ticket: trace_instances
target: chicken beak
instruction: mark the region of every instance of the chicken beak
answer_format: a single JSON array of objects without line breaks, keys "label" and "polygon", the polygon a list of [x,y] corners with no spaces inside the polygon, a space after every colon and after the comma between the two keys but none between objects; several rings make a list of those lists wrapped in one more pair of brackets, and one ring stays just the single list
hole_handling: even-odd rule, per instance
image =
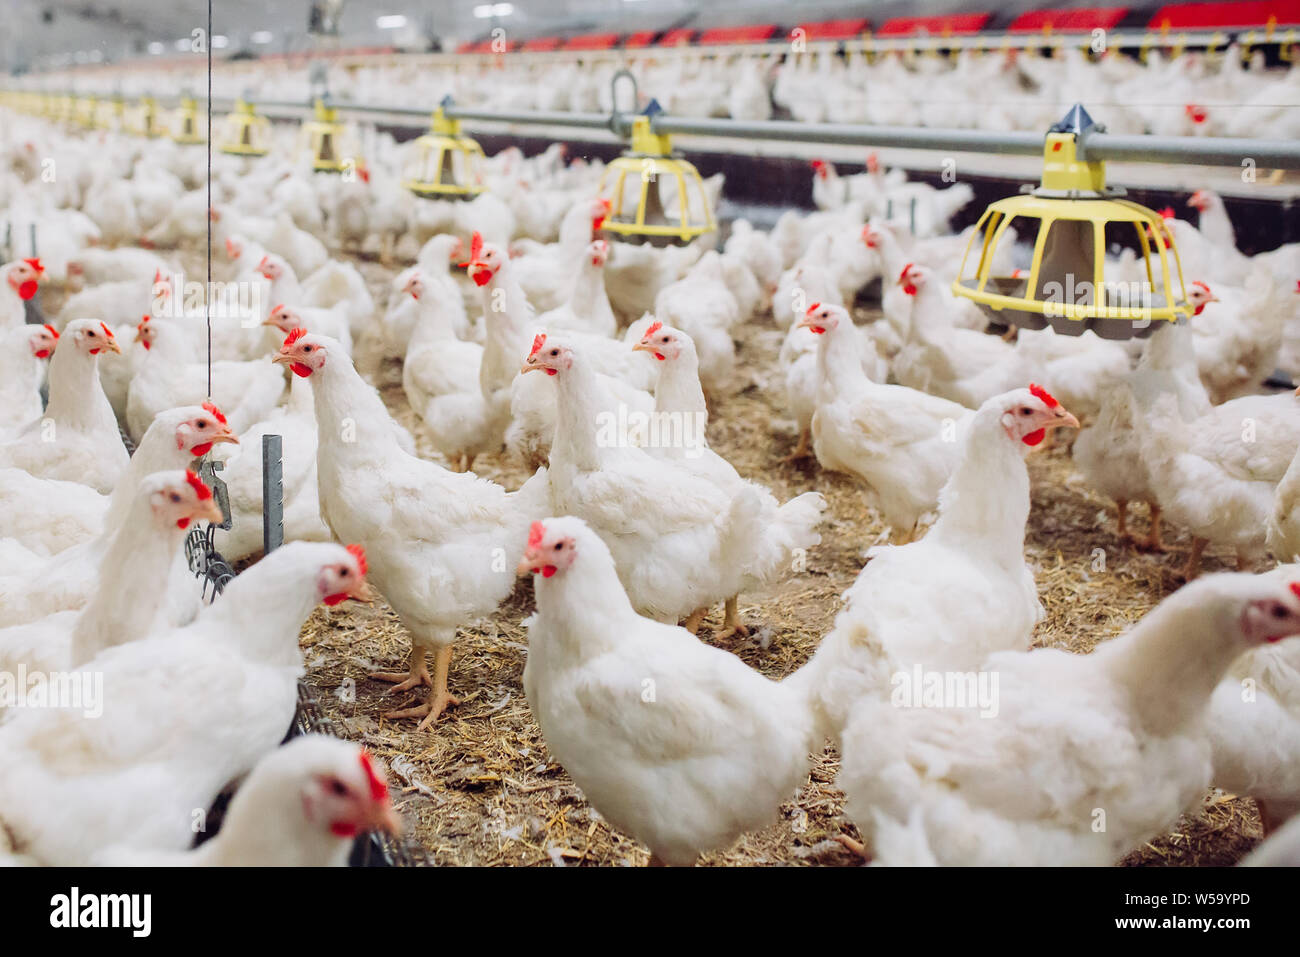
[{"label": "chicken beak", "polygon": [[363,822],[368,830],[386,833],[393,836],[400,836],[402,829],[400,819],[388,799],[384,798],[383,800],[372,802]]},{"label": "chicken beak", "polygon": [[1054,418],[1046,424],[1046,428],[1070,427],[1078,429],[1081,426],[1076,416],[1059,406],[1055,411]]},{"label": "chicken beak", "polygon": [[239,444],[238,438],[228,425],[218,432],[211,436],[211,441],[215,443]]},{"label": "chicken beak", "polygon": [[525,551],[518,564],[516,570],[517,576],[524,576],[532,574],[535,568],[540,567],[540,557],[535,554],[532,548]]},{"label": "chicken beak", "polygon": [[287,365],[292,364],[294,360],[293,357],[283,352],[279,352],[272,358],[272,362],[278,364],[283,364]]},{"label": "chicken beak", "polygon": [[632,347],[634,351],[641,351],[654,354],[656,351],[654,345],[646,340],[639,341]]},{"label": "chicken beak", "polygon": [[112,352],[120,355],[122,351],[120,346],[117,342],[115,338],[107,338],[104,348]]},{"label": "chicken beak", "polygon": [[358,579],[355,583],[346,590],[346,594],[353,599],[359,602],[367,604],[371,603],[375,597],[375,592],[364,579]]},{"label": "chicken beak", "polygon": [[521,373],[526,373],[543,369],[544,367],[535,361],[531,355],[523,363],[520,370]]},{"label": "chicken beak", "polygon": [[199,503],[199,507],[194,516],[194,519],[207,521],[213,524],[220,524],[225,520],[221,508],[214,498],[208,498]]}]

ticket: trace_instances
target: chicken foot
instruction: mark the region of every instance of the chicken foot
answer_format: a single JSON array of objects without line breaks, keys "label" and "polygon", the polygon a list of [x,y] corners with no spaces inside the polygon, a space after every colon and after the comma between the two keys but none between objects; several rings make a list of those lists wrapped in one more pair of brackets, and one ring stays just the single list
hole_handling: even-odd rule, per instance
[{"label": "chicken foot", "polygon": [[732,596],[725,601],[724,629],[714,633],[714,639],[723,640],[738,635],[745,637],[750,634],[750,628],[741,621],[738,609],[738,596]]},{"label": "chicken foot", "polygon": [[803,429],[800,433],[798,442],[793,452],[782,460],[783,463],[790,463],[807,459],[810,455],[809,443],[810,437],[810,429]]},{"label": "chicken foot", "polygon": [[1200,537],[1193,537],[1191,549],[1189,553],[1187,562],[1183,570],[1182,574],[1185,581],[1192,581],[1199,573],[1203,552],[1208,544],[1208,540]]},{"label": "chicken foot", "polygon": [[409,668],[407,673],[380,672],[372,673],[368,676],[376,680],[395,683],[395,686],[385,693],[392,694],[407,691],[422,685],[431,686],[431,680],[428,670],[423,650],[413,645],[408,658]]},{"label": "chicken foot", "polygon": [[[393,719],[411,717],[421,717],[422,719],[416,730],[421,732],[434,723],[447,707],[459,705],[460,700],[448,692],[447,683],[450,663],[452,655],[452,645],[446,645],[438,649],[435,656],[434,672],[431,684],[432,690],[427,701],[421,705],[386,713],[384,717]],[[413,650],[413,654],[419,654],[422,671],[424,667],[422,651]],[[424,671],[427,680],[428,672]]]},{"label": "chicken foot", "polygon": [[693,635],[697,634],[699,627],[703,620],[708,614],[709,608],[706,606],[695,609],[682,625],[687,630]]}]

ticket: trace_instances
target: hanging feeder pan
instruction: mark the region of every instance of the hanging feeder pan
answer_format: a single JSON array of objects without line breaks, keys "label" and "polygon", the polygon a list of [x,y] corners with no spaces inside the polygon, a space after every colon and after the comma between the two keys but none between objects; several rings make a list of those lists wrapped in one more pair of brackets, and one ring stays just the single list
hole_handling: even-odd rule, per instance
[{"label": "hanging feeder pan", "polygon": [[311,167],[314,172],[341,173],[346,170],[359,168],[362,164],[359,146],[353,133],[338,119],[337,108],[329,105],[322,99],[317,99],[314,104],[313,118],[303,123],[299,135],[299,154],[310,154]]},{"label": "hanging feeder pan", "polygon": [[120,98],[115,97],[111,99],[102,99],[97,102],[94,118],[94,127],[103,130],[117,130],[122,128],[124,113],[124,103]]},{"label": "hanging feeder pan", "polygon": [[[1044,149],[1044,170],[1041,184],[1021,195],[997,201],[987,208],[968,242],[952,293],[977,303],[991,319],[1029,329],[1051,327],[1058,333],[1078,336],[1088,329],[1105,339],[1147,338],[1161,321],[1177,322],[1190,315],[1177,248],[1159,213],[1122,197],[1123,190],[1106,187],[1104,162],[1079,159],[1079,141],[1094,124],[1085,110],[1077,104],[1063,121],[1048,131]],[[1129,239],[1140,252],[1143,281],[1106,280],[1107,226],[1115,239]],[[1019,237],[1036,229],[1030,268],[1008,276],[992,274],[999,243],[1013,241],[1006,231],[1014,222]],[[976,249],[973,268],[966,267]]]},{"label": "hanging feeder pan", "polygon": [[90,129],[94,127],[97,107],[97,101],[94,96],[80,97],[75,100],[72,119],[75,125],[83,129]]},{"label": "hanging feeder pan", "polygon": [[252,105],[241,98],[236,102],[234,110],[224,120],[218,136],[218,149],[224,154],[249,157],[260,157],[269,154],[271,142],[271,126],[267,118],[256,113]]},{"label": "hanging feeder pan", "polygon": [[126,127],[130,133],[151,138],[159,137],[163,132],[159,127],[156,101],[151,97],[143,97],[139,103],[126,111]]},{"label": "hanging feeder pan", "polygon": [[473,199],[485,190],[482,170],[483,152],[477,141],[462,134],[459,120],[445,116],[444,107],[440,106],[433,112],[430,132],[420,136],[415,145],[416,156],[408,166],[402,185],[416,196],[432,199]]},{"label": "hanging feeder pan", "polygon": [[610,202],[610,211],[601,228],[611,239],[658,246],[683,245],[716,229],[716,221],[698,169],[673,151],[669,135],[652,132],[651,117],[662,110],[653,99],[645,111],[633,118],[630,148],[606,167],[600,185],[599,195]]},{"label": "hanging feeder pan", "polygon": [[207,142],[200,121],[200,116],[196,101],[191,97],[183,97],[180,106],[173,116],[170,135],[172,140],[183,145],[200,145]]}]

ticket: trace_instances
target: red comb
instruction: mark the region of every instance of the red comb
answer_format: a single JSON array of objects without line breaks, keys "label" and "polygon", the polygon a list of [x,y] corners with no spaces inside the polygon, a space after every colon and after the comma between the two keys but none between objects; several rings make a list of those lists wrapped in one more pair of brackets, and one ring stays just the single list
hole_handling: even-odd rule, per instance
[{"label": "red comb", "polygon": [[899,276],[898,283],[901,284],[905,281],[908,272],[914,265],[914,263],[909,263],[904,266],[902,271]]},{"label": "red comb", "polygon": [[201,406],[211,414],[222,424],[227,424],[227,418],[223,412],[211,400],[203,402]]},{"label": "red comb", "polygon": [[44,328],[53,336],[55,340],[59,339],[60,335],[58,331],[57,332],[52,325],[48,324],[44,324]]},{"label": "red comb", "polygon": [[869,172],[874,173],[878,172],[880,166],[878,154],[875,151],[868,154],[866,166]]},{"label": "red comb", "polygon": [[1059,404],[1058,400],[1042,387],[1032,382],[1028,388],[1031,393],[1045,404],[1049,408],[1056,408]]},{"label": "red comb", "polygon": [[307,334],[307,329],[300,327],[296,327],[290,331],[283,344],[282,348],[286,348],[292,345]]},{"label": "red comb", "polygon": [[529,356],[536,355],[544,345],[546,340],[546,336],[545,333],[539,333],[535,336]]},{"label": "red comb", "polygon": [[1206,293],[1211,292],[1210,288],[1205,282],[1197,280],[1199,281],[1193,281],[1192,285],[1198,287],[1202,288]]},{"label": "red comb", "polygon": [[28,258],[23,260],[39,274],[44,273],[44,267],[39,258]]},{"label": "red comb", "polygon": [[363,576],[367,574],[368,568],[364,547],[360,544],[354,543],[346,546],[346,550],[357,560],[360,572]]},{"label": "red comb", "polygon": [[661,321],[656,321],[646,328],[643,334],[643,338],[650,336],[659,331],[663,325]]},{"label": "red comb", "polygon": [[806,311],[806,315],[810,316],[816,311],[821,308],[821,302],[815,302],[808,307]]},{"label": "red comb", "polygon": [[534,521],[530,527],[528,541],[528,548],[536,548],[543,540],[545,533],[545,527],[541,521]]},{"label": "red comb", "polygon": [[472,233],[470,251],[471,259],[479,259],[482,251],[483,243],[483,238],[480,232],[476,231]]},{"label": "red comb", "polygon": [[162,281],[162,276],[161,269],[156,269],[155,274],[153,281],[155,285],[156,284]]},{"label": "red comb", "polygon": [[385,799],[388,795],[388,787],[384,780],[380,777],[375,768],[370,754],[363,749],[360,754],[360,763],[367,777],[370,789],[371,799],[377,801]]},{"label": "red comb", "polygon": [[1166,206],[1159,211],[1162,218],[1167,220],[1175,218],[1175,212],[1173,208],[1169,206]]},{"label": "red comb", "polygon": [[186,480],[194,490],[197,496],[200,501],[211,499],[213,494],[211,490],[199,477],[196,473],[191,470],[186,470]]},{"label": "red comb", "polygon": [[272,308],[269,315],[276,315],[285,309],[285,305],[281,303]]},{"label": "red comb", "polygon": [[1289,584],[1290,590],[1298,597],[1300,597],[1300,582],[1293,582]]},{"label": "red comb", "polygon": [[104,323],[101,321],[100,325],[107,338],[111,339],[115,339],[115,336],[111,329]]}]

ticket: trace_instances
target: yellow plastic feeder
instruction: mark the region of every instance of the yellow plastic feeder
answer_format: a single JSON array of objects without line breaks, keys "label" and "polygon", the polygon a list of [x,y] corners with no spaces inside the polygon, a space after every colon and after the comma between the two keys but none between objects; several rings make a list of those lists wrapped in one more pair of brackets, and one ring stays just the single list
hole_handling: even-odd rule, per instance
[{"label": "yellow plastic feeder", "polygon": [[325,100],[317,99],[314,105],[313,119],[303,123],[299,136],[299,154],[309,154],[313,172],[340,173],[350,169],[359,169],[364,165],[355,133],[338,120],[337,108],[327,104]]},{"label": "yellow plastic feeder", "polygon": [[483,151],[475,140],[462,134],[459,120],[447,117],[444,111],[447,101],[433,112],[430,131],[416,141],[414,158],[407,166],[402,185],[417,196],[432,199],[473,199],[485,190],[482,171]]},{"label": "yellow plastic feeder", "polygon": [[606,167],[600,185],[600,196],[610,201],[611,209],[601,229],[612,239],[658,246],[683,245],[716,229],[716,221],[700,174],[692,164],[673,151],[670,136],[653,132],[650,118],[661,110],[653,99],[645,112],[634,117],[630,148]]},{"label": "yellow plastic feeder", "polygon": [[196,145],[205,143],[206,141],[196,100],[192,97],[186,96],[181,99],[181,105],[172,117],[170,136],[175,142],[186,145]]},{"label": "yellow plastic feeder", "polygon": [[271,125],[267,118],[256,113],[252,104],[240,98],[235,105],[234,111],[226,116],[218,132],[218,147],[221,152],[229,155],[251,157],[262,157],[269,153],[271,142]]},{"label": "yellow plastic feeder", "polygon": [[[978,303],[991,319],[1035,330],[1050,325],[1058,334],[1079,335],[1087,328],[1106,339],[1147,338],[1157,327],[1155,321],[1178,321],[1190,315],[1179,257],[1172,237],[1159,213],[1122,197],[1124,190],[1105,186],[1105,161],[1085,161],[1077,156],[1080,139],[1094,123],[1085,110],[1077,104],[1062,122],[1051,128],[1045,140],[1043,177],[1039,187],[1024,187],[1025,194],[997,201],[987,208],[968,242],[953,293]],[[1140,251],[1144,281],[1106,280],[1107,227],[1113,224],[1111,240],[1121,241],[1127,233]],[[1031,264],[1027,273],[1017,269],[1013,275],[993,275],[995,253],[1012,225],[1020,238],[1035,234]],[[978,242],[978,255],[972,270],[967,268]]]},{"label": "yellow plastic feeder", "polygon": [[97,101],[93,95],[88,97],[79,97],[75,100],[72,119],[74,124],[83,129],[90,129],[94,127]]},{"label": "yellow plastic feeder", "polygon": [[102,99],[97,102],[94,118],[94,127],[103,130],[119,130],[123,127],[125,105],[121,98],[116,96],[110,99]]},{"label": "yellow plastic feeder", "polygon": [[151,97],[143,97],[140,102],[126,111],[126,129],[133,134],[154,138],[159,136],[163,133],[159,126],[156,101]]}]

